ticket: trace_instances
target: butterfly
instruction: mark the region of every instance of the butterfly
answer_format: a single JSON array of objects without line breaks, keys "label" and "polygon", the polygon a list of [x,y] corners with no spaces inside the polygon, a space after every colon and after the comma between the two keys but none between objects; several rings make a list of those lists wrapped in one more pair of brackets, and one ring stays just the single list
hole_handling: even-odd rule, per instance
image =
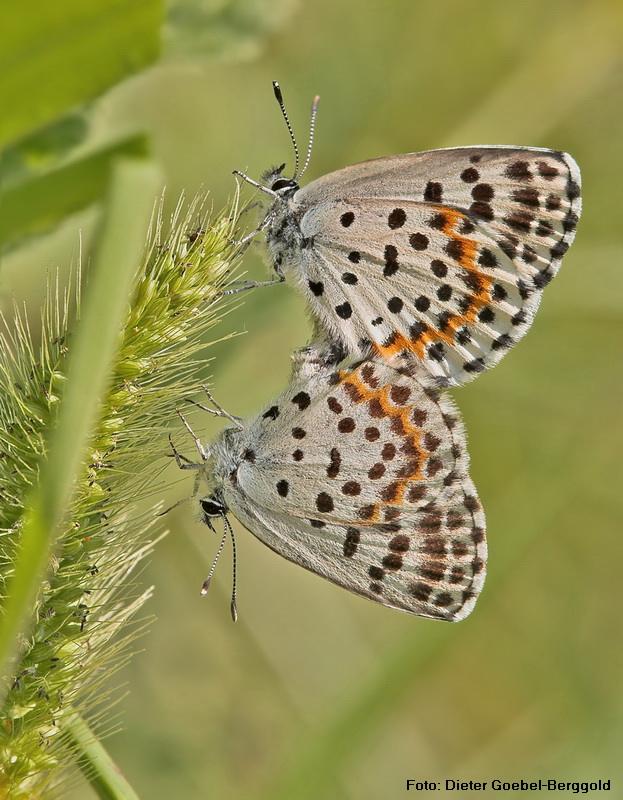
[{"label": "butterfly", "polygon": [[540,302],[544,287],[553,279],[573,239],[581,211],[580,172],[574,160],[564,152],[540,148],[497,146],[459,147],[373,159],[340,169],[300,187],[299,181],[309,162],[318,97],[314,101],[309,149],[303,170],[298,173],[298,150],[277,83],[273,85],[295,147],[296,163],[293,178],[283,177],[284,164],[265,173],[260,183],[236,173],[273,198],[258,228],[247,239],[264,229],[271,262],[279,280],[288,280],[303,294],[315,321],[318,358],[336,362],[348,356],[358,360],[373,355],[392,362],[422,364],[440,385],[461,385],[497,362],[528,331]]},{"label": "butterfly", "polygon": [[213,520],[230,512],[257,538],[280,555],[354,593],[389,607],[440,620],[459,621],[471,612],[484,581],[487,551],[484,513],[469,474],[465,435],[459,415],[449,398],[427,378],[423,381],[404,368],[397,369],[377,357],[343,369],[319,363],[305,353],[297,355],[297,367],[286,391],[255,419],[242,423],[220,410],[212,412],[236,422],[201,451],[209,490],[199,501],[204,521],[213,529]]}]

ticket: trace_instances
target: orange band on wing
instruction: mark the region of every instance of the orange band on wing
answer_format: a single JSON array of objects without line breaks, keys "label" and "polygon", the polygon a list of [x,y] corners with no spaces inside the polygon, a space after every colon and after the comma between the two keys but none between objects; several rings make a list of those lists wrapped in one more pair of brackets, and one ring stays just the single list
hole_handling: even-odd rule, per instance
[{"label": "orange band on wing", "polygon": [[[364,363],[351,372],[344,370],[338,373],[340,383],[352,401],[357,404],[365,402],[370,404],[370,417],[388,419],[396,442],[406,457],[394,480],[380,491],[378,503],[360,508],[359,513],[362,525],[373,525],[379,522],[382,509],[402,505],[406,502],[416,502],[412,497],[405,500],[405,495],[412,485],[422,482],[431,472],[431,467],[435,471],[442,466],[441,461],[433,456],[433,451],[440,442],[433,437],[428,450],[424,438],[424,430],[413,421],[414,406],[410,404],[401,406],[392,401],[391,392],[396,390],[395,385],[384,385],[377,387],[370,385],[379,380],[374,375],[373,365]],[[385,511],[385,521],[393,519],[390,512]]]},{"label": "orange band on wing", "polygon": [[460,234],[458,230],[460,225],[472,222],[459,211],[442,206],[434,207],[443,218],[443,224],[440,230],[450,239],[446,249],[457,264],[469,274],[465,285],[472,289],[467,295],[466,310],[462,313],[448,313],[443,329],[437,328],[430,325],[422,324],[411,339],[395,329],[383,343],[374,342],[373,351],[388,361],[400,354],[413,353],[420,361],[424,358],[427,345],[441,340],[452,347],[455,341],[455,333],[457,329],[475,322],[479,311],[490,302],[490,290],[494,282],[492,277],[484,273],[477,265],[478,242]]}]

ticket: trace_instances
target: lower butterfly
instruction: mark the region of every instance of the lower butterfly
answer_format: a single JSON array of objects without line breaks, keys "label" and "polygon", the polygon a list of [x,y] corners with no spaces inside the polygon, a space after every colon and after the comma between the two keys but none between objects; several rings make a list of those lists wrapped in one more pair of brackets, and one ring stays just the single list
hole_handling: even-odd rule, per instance
[{"label": "lower butterfly", "polygon": [[[280,280],[287,279],[301,291],[317,324],[319,358],[337,361],[341,357],[368,358],[371,354],[396,363],[420,363],[443,385],[460,385],[494,364],[528,331],[541,300],[543,289],[557,273],[562,258],[573,241],[581,210],[579,168],[569,154],[549,149],[499,146],[460,147],[374,159],[340,169],[300,187],[298,183],[309,162],[312,136],[304,169],[298,172],[298,151],[277,83],[274,87],[295,146],[296,164],[292,179],[283,176],[284,164],[267,172],[259,184],[237,173],[273,199],[255,233],[264,230],[273,268]],[[317,104],[317,97],[312,111],[312,134]]]},{"label": "lower butterfly", "polygon": [[250,422],[228,428],[205,449],[199,446],[206,463],[203,467],[210,490],[200,501],[205,523],[213,528],[213,520],[232,512],[247,529],[275,552],[352,592],[382,604],[428,618],[459,621],[470,613],[484,582],[486,561],[485,518],[469,472],[464,428],[453,404],[438,388],[425,385],[406,370],[398,370],[377,358],[341,370],[326,365],[318,368],[303,358],[287,390],[263,413]]}]

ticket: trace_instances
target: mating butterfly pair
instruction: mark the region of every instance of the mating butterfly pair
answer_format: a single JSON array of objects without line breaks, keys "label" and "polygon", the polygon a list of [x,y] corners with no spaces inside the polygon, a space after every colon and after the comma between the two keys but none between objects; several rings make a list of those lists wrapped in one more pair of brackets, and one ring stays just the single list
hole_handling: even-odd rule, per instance
[{"label": "mating butterfly pair", "polygon": [[210,493],[200,501],[206,523],[230,510],[255,536],[281,555],[356,593],[383,604],[427,617],[456,621],[470,613],[484,581],[486,559],[485,516],[469,475],[465,436],[459,415],[442,389],[462,384],[496,363],[528,330],[546,285],[553,279],[574,236],[581,209],[579,169],[567,153],[535,148],[478,146],[447,149],[376,159],[341,169],[299,188],[302,172],[298,172],[298,152],[277,84],[274,88],[295,145],[296,163],[293,179],[282,177],[284,165],[267,173],[260,184],[243,177],[273,199],[255,234],[264,230],[277,281],[287,280],[304,294],[317,327],[313,343],[295,355],[294,373],[289,387],[265,412],[249,423],[225,430],[208,448]]}]

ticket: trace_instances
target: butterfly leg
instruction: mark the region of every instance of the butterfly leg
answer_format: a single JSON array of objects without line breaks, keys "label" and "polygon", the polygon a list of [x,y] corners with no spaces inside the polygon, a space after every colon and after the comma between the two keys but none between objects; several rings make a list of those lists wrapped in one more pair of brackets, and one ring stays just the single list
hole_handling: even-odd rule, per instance
[{"label": "butterfly leg", "polygon": [[279,194],[273,190],[255,181],[248,176],[244,173],[238,170],[234,170],[232,173],[253,186],[257,189],[275,198],[279,198]]},{"label": "butterfly leg", "polygon": [[[239,240],[230,239],[228,243],[235,245],[242,245],[253,239],[257,234],[261,232],[272,223],[277,213],[273,210],[268,212],[256,229]],[[253,184],[256,185],[260,184]]]},{"label": "butterfly leg", "polygon": [[234,288],[223,290],[220,294],[221,296],[228,295],[232,295],[251,289],[268,286],[276,285],[284,282],[285,278],[282,274],[278,278],[268,281],[241,281],[232,283],[231,285],[236,287]]},{"label": "butterfly leg", "polygon": [[[277,278],[267,281],[260,281],[262,282],[248,280],[240,281],[234,281],[230,285],[236,287],[231,289],[227,289],[220,293],[223,295],[229,295],[234,294],[254,288],[275,285],[285,282],[286,278],[279,263],[275,261],[272,266]],[[241,249],[239,255],[245,251],[252,242],[247,242]]]},{"label": "butterfly leg", "polygon": [[[193,498],[198,494],[200,484],[203,473],[204,463],[194,463],[178,451],[173,443],[171,435],[169,435],[169,441],[172,451],[172,457],[174,457],[179,468],[185,470],[195,470],[196,474],[194,484],[193,491],[190,497],[181,499],[156,515],[160,517],[167,514],[172,510]],[[185,419],[180,415],[187,428],[189,427]],[[205,450],[201,446],[201,450],[205,453]],[[207,453],[206,456],[203,461],[207,459]],[[196,441],[196,437],[192,434]]]},{"label": "butterfly leg", "polygon": [[[208,461],[210,454],[203,446],[199,438],[194,432],[181,412],[176,408],[177,413],[185,427],[195,442],[195,444],[203,462]],[[183,457],[176,451],[170,439],[176,461],[180,469],[198,469],[204,465],[201,463],[192,463],[190,460]]]},{"label": "butterfly leg", "polygon": [[239,217],[240,216],[247,213],[253,209],[259,206],[263,205],[261,201],[257,200],[247,204],[239,213]]},{"label": "butterfly leg", "polygon": [[171,435],[169,435],[169,441],[172,451],[170,456],[175,458],[177,464],[180,469],[200,469],[204,464],[195,463],[178,451],[173,443]]},{"label": "butterfly leg", "polygon": [[[229,239],[228,242],[233,245],[244,245],[251,241],[255,236],[261,232],[272,222],[274,215],[267,214],[258,227],[248,234],[239,240],[233,239]],[[246,247],[239,252],[238,255],[245,253]]]},{"label": "butterfly leg", "polygon": [[[242,423],[242,418],[232,415],[220,406],[205,385],[201,385],[201,386],[208,398],[215,408],[210,408],[189,398],[185,398],[185,401],[215,416],[228,419],[240,430],[244,430],[244,427]],[[197,439],[194,434],[186,422],[186,421],[182,418],[191,434],[197,442]]]}]

